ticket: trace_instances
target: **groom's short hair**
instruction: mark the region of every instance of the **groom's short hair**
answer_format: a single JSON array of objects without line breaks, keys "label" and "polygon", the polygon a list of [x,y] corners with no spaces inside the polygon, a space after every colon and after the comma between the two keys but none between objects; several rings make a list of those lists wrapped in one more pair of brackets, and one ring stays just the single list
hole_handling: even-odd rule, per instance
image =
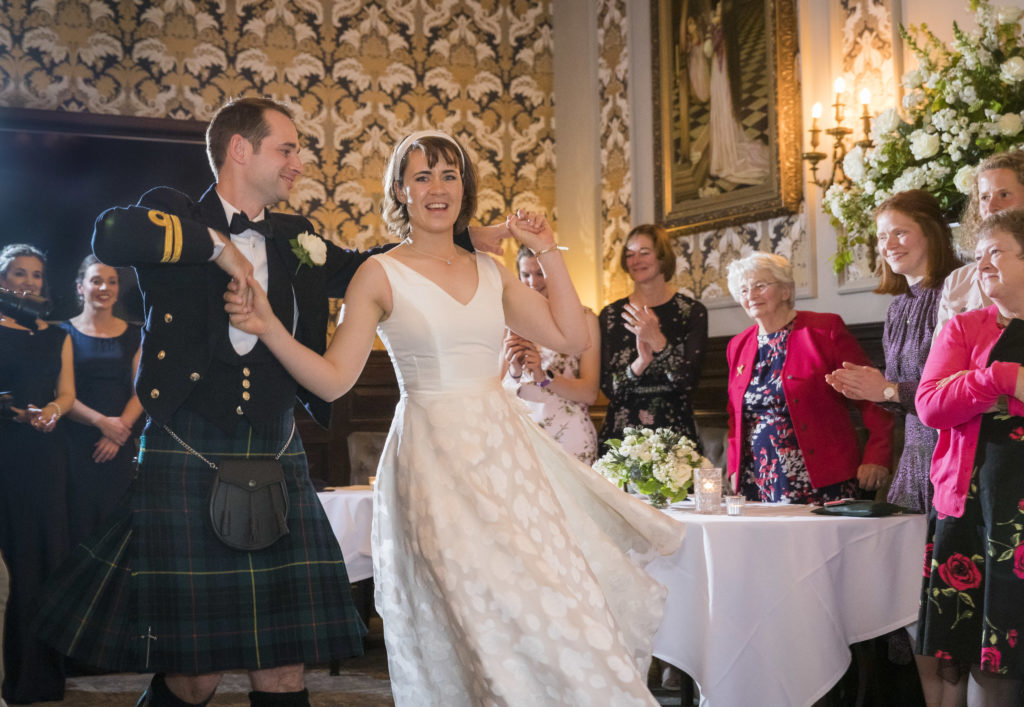
[{"label": "groom's short hair", "polygon": [[265,117],[266,110],[274,110],[293,120],[292,113],[288,107],[271,99],[259,97],[235,98],[220,108],[215,114],[209,125],[206,133],[207,153],[212,171],[217,175],[226,160],[228,147],[232,136],[236,134],[240,135],[253,145],[254,150],[258,152],[262,141],[270,132],[271,128]]}]

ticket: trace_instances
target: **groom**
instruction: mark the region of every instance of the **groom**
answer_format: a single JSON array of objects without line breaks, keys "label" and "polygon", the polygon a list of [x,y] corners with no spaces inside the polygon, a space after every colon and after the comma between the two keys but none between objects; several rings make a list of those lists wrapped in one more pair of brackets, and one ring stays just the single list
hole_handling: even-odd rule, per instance
[{"label": "groom", "polygon": [[[329,421],[330,405],[299,387],[259,340],[230,326],[221,299],[232,278],[244,287],[250,274],[265,288],[275,313],[302,343],[321,353],[325,350],[329,296],[342,297],[353,273],[370,254],[346,250],[316,237],[311,223],[303,217],[268,211],[286,198],[302,170],[298,134],[287,107],[263,98],[242,98],[222,106],[207,129],[207,151],[217,181],[197,203],[175,190],[162,186],[145,193],[136,206],[109,209],[96,220],[93,251],[106,265],[135,267],[144,298],[145,324],[136,390],[150,418],[142,442],[139,474],[130,492],[131,534],[124,542],[129,549],[109,562],[124,579],[125,601],[101,587],[81,600],[100,607],[55,640],[63,650],[87,663],[120,670],[158,671],[138,704],[151,706],[207,704],[225,670],[248,670],[252,686],[251,705],[309,705],[303,677],[304,665],[360,654],[364,628],[352,604],[340,551],[309,481],[305,457],[294,435],[293,407],[296,396],[322,426]],[[267,457],[282,450],[291,507],[288,533],[266,549],[244,552],[223,546],[206,518],[212,461],[255,455]],[[497,253],[502,228],[477,230],[477,246]],[[456,240],[472,250],[465,231]],[[69,607],[75,599],[59,596]]]}]

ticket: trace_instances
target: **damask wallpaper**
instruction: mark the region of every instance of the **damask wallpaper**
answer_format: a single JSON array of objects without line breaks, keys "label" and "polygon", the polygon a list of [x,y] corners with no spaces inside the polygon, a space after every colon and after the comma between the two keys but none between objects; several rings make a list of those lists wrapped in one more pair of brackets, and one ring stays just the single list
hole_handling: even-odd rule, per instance
[{"label": "damask wallpaper", "polygon": [[598,84],[600,112],[601,189],[602,249],[604,302],[611,302],[628,294],[632,286],[628,276],[621,271],[618,262],[619,253],[632,226],[631,201],[630,111],[628,91],[628,74],[629,66],[626,0],[599,0],[597,17],[598,63]]},{"label": "damask wallpaper", "polygon": [[307,169],[291,195],[289,207],[311,218],[328,238],[354,248],[389,240],[379,217],[381,179],[391,147],[407,132],[432,126],[458,135],[474,158],[480,177],[479,221],[488,223],[521,206],[553,211],[554,199],[552,33],[549,1],[523,0],[0,0],[0,106],[205,121],[228,97],[265,94],[291,106],[306,142],[303,151]]}]

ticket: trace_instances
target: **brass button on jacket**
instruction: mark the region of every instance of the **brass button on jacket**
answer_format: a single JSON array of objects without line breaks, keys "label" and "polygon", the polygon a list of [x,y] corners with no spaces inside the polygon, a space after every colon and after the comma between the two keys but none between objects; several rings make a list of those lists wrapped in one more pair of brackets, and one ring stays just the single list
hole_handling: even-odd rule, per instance
[{"label": "brass button on jacket", "polygon": [[171,323],[173,320],[173,315],[170,313],[165,313],[164,318],[165,323]]},{"label": "brass button on jacket", "polygon": [[155,399],[159,398],[160,393],[159,389],[153,388],[150,392],[150,398]]},{"label": "brass button on jacket", "polygon": [[189,377],[192,382],[196,382],[196,381],[200,380],[200,374],[197,372],[192,372]]},{"label": "brass button on jacket", "polygon": [[160,350],[157,354],[157,356],[156,356],[158,360],[163,360],[166,356],[166,351],[162,350]]},{"label": "brass button on jacket", "polygon": [[250,396],[249,392],[246,391],[242,393],[242,399],[246,401],[248,401],[249,400],[251,396]]}]

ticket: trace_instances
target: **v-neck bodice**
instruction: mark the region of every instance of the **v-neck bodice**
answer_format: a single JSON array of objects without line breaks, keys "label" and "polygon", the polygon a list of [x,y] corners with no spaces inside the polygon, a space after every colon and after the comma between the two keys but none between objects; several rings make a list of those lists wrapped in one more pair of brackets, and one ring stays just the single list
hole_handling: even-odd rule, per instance
[{"label": "v-neck bodice", "polygon": [[426,392],[453,392],[497,384],[500,349],[505,326],[502,303],[502,281],[496,265],[487,255],[476,254],[478,284],[474,296],[464,305],[431,280],[387,254],[373,256],[384,269],[391,286],[393,305],[389,318],[378,325],[378,332],[390,355],[403,393]]}]

